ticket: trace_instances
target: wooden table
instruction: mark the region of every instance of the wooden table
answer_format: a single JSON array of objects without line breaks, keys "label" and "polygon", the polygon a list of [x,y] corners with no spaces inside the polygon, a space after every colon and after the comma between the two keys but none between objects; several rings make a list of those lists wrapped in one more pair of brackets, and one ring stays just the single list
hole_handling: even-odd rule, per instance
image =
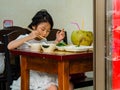
[{"label": "wooden table", "polygon": [[11,53],[22,56],[21,57],[21,86],[21,90],[29,90],[29,71],[32,70],[36,70],[41,72],[45,72],[58,74],[58,85],[59,85],[58,89],[61,90],[69,90],[69,75],[72,74],[80,73],[90,71],[94,70],[93,69],[93,55],[92,51],[81,52],[77,53],[73,52],[66,52],[56,51],[52,53],[36,52],[31,51],[26,49],[22,49],[20,50],[11,50]]}]

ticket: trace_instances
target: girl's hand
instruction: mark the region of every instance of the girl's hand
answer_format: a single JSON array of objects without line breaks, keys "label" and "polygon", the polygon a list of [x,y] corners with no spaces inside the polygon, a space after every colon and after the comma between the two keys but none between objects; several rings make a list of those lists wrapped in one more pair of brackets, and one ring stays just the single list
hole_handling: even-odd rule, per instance
[{"label": "girl's hand", "polygon": [[65,32],[63,28],[61,31],[57,31],[56,35],[56,39],[55,42],[58,43],[62,40],[63,40],[65,36]]}]

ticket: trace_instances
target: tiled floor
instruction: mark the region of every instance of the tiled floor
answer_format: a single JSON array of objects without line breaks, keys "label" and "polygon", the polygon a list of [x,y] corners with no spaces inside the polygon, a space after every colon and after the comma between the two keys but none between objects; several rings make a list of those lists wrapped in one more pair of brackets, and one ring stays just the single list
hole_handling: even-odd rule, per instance
[{"label": "tiled floor", "polygon": [[73,90],[93,90],[93,86],[89,86],[91,87],[87,87],[76,89]]},{"label": "tiled floor", "polygon": [[[93,86],[89,86],[89,87],[80,88],[78,89],[73,89],[76,90],[93,90]],[[89,77],[93,77],[93,72],[88,72],[85,74]]]}]

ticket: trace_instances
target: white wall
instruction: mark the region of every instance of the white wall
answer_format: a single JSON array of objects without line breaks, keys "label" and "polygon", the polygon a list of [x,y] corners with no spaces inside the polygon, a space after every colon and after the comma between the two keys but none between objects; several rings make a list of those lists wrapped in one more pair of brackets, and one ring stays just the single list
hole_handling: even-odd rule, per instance
[{"label": "white wall", "polygon": [[54,23],[54,28],[58,28],[62,29],[63,28],[67,31],[68,35],[68,41],[71,42],[70,39],[71,32],[78,29],[75,25],[71,24],[72,21],[77,22],[82,28],[82,20],[84,20],[84,29],[93,31],[93,0],[1,0],[0,3],[0,28],[3,28],[3,20],[12,20],[14,21],[14,25],[18,26],[27,27],[27,25],[31,22],[31,18],[33,17],[36,12],[44,8],[45,9],[49,10],[47,11],[52,15],[55,25]]},{"label": "white wall", "polygon": [[[77,30],[78,28],[74,25],[70,23],[73,22],[77,22],[80,26],[81,30],[82,28],[82,20],[84,20],[84,26],[83,28],[87,30],[93,31],[93,0],[0,0],[0,29],[3,28],[3,20],[13,20],[13,25],[18,26],[27,27],[30,22],[31,22],[31,18],[33,17],[36,12],[42,9],[47,9],[50,14],[52,15],[54,22],[54,28],[58,28],[60,29],[64,28],[67,32],[68,36],[68,42],[71,43],[70,37],[73,30]],[[92,75],[91,71],[89,74],[89,72],[87,73],[90,77]]]}]

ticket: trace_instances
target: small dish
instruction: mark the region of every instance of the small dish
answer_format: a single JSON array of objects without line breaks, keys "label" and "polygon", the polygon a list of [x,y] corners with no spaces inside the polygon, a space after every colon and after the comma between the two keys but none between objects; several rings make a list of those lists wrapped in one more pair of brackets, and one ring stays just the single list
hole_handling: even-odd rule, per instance
[{"label": "small dish", "polygon": [[41,49],[41,44],[39,43],[32,43],[30,47],[31,51],[40,51]]},{"label": "small dish", "polygon": [[43,52],[53,52],[56,48],[56,44],[43,44],[41,45]]}]

